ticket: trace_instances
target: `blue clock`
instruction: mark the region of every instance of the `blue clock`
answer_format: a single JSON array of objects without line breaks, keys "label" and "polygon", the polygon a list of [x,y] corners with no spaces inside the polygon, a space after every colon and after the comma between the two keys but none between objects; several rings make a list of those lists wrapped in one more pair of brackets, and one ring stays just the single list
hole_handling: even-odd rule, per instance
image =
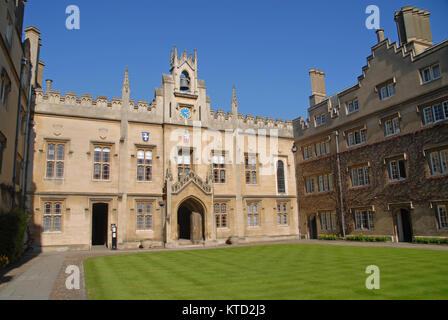
[{"label": "blue clock", "polygon": [[184,107],[180,109],[180,113],[182,118],[186,119],[190,119],[191,115],[191,110],[189,108],[185,107]]}]

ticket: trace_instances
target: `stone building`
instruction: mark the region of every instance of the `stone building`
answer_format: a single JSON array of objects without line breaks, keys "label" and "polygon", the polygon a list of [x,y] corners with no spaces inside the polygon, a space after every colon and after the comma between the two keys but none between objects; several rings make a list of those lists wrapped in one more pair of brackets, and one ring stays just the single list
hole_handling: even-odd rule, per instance
[{"label": "stone building", "polygon": [[297,118],[294,122],[297,171],[301,233],[315,239],[319,234],[359,234],[389,236],[395,241],[412,241],[413,237],[448,237],[448,40],[433,45],[428,11],[408,6],[396,12],[395,17],[399,38],[398,44],[384,38],[384,30],[377,30],[378,43],[373,46],[356,84],[331,96],[326,96],[324,71],[310,69],[312,91],[307,119]]},{"label": "stone building", "polygon": [[29,135],[29,125],[32,119],[32,88],[40,86],[42,74],[38,72],[44,64],[39,61],[40,31],[32,26],[25,29],[25,40],[22,39],[22,34],[24,10],[26,1],[19,0],[15,1],[0,1],[0,44],[1,48],[0,53],[0,194],[0,212],[9,210],[13,207],[24,207],[24,203],[27,181],[31,178],[26,174],[29,161],[28,143]]},{"label": "stone building", "polygon": [[173,247],[195,243],[202,245],[222,244],[230,238],[232,242],[246,242],[298,238],[298,209],[294,166],[292,121],[286,121],[240,114],[234,87],[230,112],[212,110],[204,81],[198,78],[198,59],[196,49],[193,55],[179,54],[176,48],[171,53],[170,73],[162,76],[161,88],[156,88],[152,102],[131,99],[131,86],[127,68],[124,79],[121,98],[93,97],[87,94],[78,95],[68,92],[64,95],[52,88],[52,80],[47,80],[45,93],[41,88],[36,90],[34,137],[33,189],[31,194],[34,217],[33,233],[36,242],[46,249],[88,249],[96,245],[111,246],[112,238],[111,225],[117,226],[118,248],[131,248],[161,246]]}]

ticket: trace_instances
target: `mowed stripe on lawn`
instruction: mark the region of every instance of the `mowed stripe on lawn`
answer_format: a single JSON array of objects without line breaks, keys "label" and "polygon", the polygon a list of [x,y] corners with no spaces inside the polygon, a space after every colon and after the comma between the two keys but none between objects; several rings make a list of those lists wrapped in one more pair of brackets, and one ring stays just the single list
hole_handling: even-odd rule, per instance
[{"label": "mowed stripe on lawn", "polygon": [[[353,247],[314,245],[287,244],[244,247],[234,247],[214,249],[153,252],[107,256],[85,260],[84,265],[89,299],[174,299],[178,300],[189,299],[335,299],[448,299],[448,252],[444,251],[371,247]],[[368,265],[375,265],[380,268],[381,290],[367,290],[364,284],[368,275],[365,271]]]}]

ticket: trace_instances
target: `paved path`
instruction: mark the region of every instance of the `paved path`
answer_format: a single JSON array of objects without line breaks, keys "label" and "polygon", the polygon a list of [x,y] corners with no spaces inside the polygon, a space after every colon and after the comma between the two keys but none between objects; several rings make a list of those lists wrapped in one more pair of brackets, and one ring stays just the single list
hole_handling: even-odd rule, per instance
[{"label": "paved path", "polygon": [[36,257],[31,266],[25,270],[22,274],[12,279],[3,290],[0,291],[0,300],[48,300],[53,289],[54,284],[59,273],[66,256],[66,253],[58,253],[46,254],[42,253]]}]

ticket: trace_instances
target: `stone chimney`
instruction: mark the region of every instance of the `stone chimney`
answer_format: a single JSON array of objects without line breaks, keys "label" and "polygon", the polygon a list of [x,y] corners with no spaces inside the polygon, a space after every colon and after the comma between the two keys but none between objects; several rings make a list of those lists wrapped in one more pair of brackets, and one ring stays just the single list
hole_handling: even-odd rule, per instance
[{"label": "stone chimney", "polygon": [[378,42],[379,43],[383,41],[384,41],[384,31],[383,29],[379,29],[376,31]]},{"label": "stone chimney", "polygon": [[47,79],[46,82],[46,93],[49,93],[52,89],[51,90],[52,82],[54,82],[50,79]]},{"label": "stone chimney", "polygon": [[40,30],[33,26],[32,26],[25,28],[25,39],[28,39],[30,44],[30,57],[32,65],[32,83],[31,81],[32,86],[36,87],[37,79],[37,72],[39,60],[40,48],[41,44],[40,40]]},{"label": "stone chimney", "polygon": [[38,66],[37,72],[36,85],[37,88],[42,88],[43,84],[43,76],[45,65],[46,64],[42,61],[39,61]]},{"label": "stone chimney", "polygon": [[400,44],[401,46],[405,46],[407,50],[414,50],[415,54],[418,54],[422,52],[427,48],[433,45],[432,37],[429,18],[431,12],[411,6],[405,6],[399,11],[395,11],[395,20],[397,27]]},{"label": "stone chimney", "polygon": [[325,73],[322,71],[314,69],[310,69],[309,72],[311,83],[312,94],[310,97],[310,105],[313,106],[324,100],[326,98],[325,79]]}]

